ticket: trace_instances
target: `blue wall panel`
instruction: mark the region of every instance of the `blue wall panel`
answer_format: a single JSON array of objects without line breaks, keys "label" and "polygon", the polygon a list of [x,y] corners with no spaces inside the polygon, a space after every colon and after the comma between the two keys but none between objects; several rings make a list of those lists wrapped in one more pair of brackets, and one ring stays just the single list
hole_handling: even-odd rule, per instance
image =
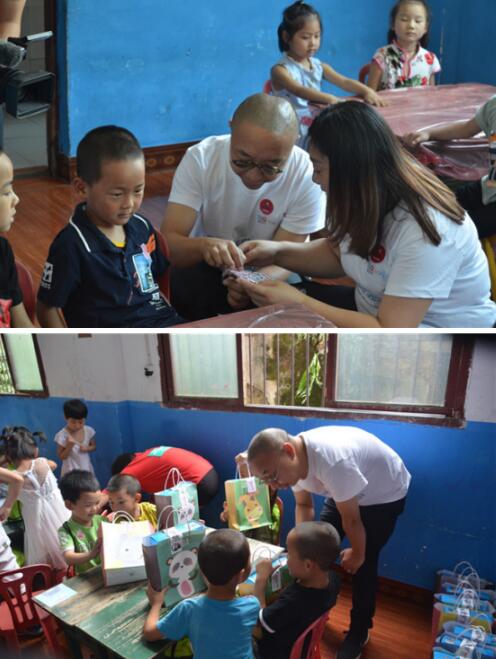
[{"label": "blue wall panel", "polygon": [[[428,588],[432,588],[434,571],[440,567],[451,566],[463,558],[471,561],[485,577],[496,579],[496,511],[494,505],[494,493],[496,482],[496,445],[494,441],[494,424],[469,422],[463,430],[387,421],[363,421],[357,425],[377,435],[401,455],[413,477],[406,510],[400,519],[395,533],[381,557],[380,574],[389,578]],[[252,435],[264,427],[281,426],[294,435],[306,429],[323,425],[322,420],[264,414],[196,411],[168,409],[156,404],[129,401],[118,403],[90,402],[88,423],[97,430],[97,452],[92,456],[98,477],[104,485],[109,477],[111,460],[120,452],[145,449],[158,444],[177,445],[202,454],[214,464],[222,480],[233,477],[234,455],[245,448]],[[33,429],[43,429],[49,438],[48,446],[41,449],[43,454],[55,458],[53,436],[63,425],[62,398],[39,399],[2,397],[0,401],[0,425],[23,424]],[[294,500],[290,491],[283,491],[282,496],[285,506],[284,532],[288,531],[294,522]],[[218,526],[218,516],[222,508],[222,490],[205,513],[207,523]],[[318,510],[323,500],[319,498],[317,502]]]}]

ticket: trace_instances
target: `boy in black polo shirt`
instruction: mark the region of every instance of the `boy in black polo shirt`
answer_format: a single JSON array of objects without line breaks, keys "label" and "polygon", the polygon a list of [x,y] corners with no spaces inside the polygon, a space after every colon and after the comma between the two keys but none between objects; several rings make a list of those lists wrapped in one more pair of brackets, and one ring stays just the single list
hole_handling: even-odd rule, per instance
[{"label": "boy in black polo shirt", "polygon": [[143,198],[145,183],[145,167],[143,151],[134,135],[125,129],[114,126],[105,126],[90,131],[79,144],[77,151],[77,175],[73,185],[83,201],[77,207],[67,226],[57,235],[50,248],[38,292],[38,316],[42,327],[64,327],[64,322],[70,327],[167,327],[181,323],[181,319],[160,293],[156,280],[165,272],[169,265],[156,240],[156,234],[150,223],[137,213]]},{"label": "boy in black polo shirt", "polygon": [[[287,540],[289,573],[295,578],[295,582],[284,589],[279,597],[271,604],[266,607],[264,595],[265,586],[273,570],[270,560],[260,561],[257,565],[256,594],[259,598],[262,607],[259,616],[259,626],[254,635],[261,637],[258,641],[258,652],[260,659],[288,659],[295,642],[307,627],[335,605],[340,583],[338,575],[330,571],[340,552],[340,538],[335,528],[327,522],[312,521],[298,524],[288,535]],[[308,656],[305,649],[301,656]]]},{"label": "boy in black polo shirt", "polygon": [[[9,242],[4,238],[0,236],[0,328],[17,327],[33,327],[23,304],[23,299],[18,280],[14,256]],[[13,166],[7,155],[0,150],[0,233],[9,231],[14,220],[15,210],[19,200],[13,189]]]}]

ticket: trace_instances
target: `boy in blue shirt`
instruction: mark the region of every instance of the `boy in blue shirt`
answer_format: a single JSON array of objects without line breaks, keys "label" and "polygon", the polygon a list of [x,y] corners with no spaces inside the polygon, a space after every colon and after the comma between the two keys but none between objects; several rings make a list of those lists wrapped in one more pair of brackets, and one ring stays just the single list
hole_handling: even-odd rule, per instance
[{"label": "boy in blue shirt", "polygon": [[156,233],[151,224],[137,212],[141,206],[145,185],[145,164],[143,152],[135,136],[125,129],[115,126],[103,126],[90,131],[79,144],[77,151],[77,176],[74,181],[75,191],[82,201],[77,207],[67,226],[58,234],[51,245],[38,291],[38,317],[42,327],[169,327],[183,321],[161,294],[156,280],[166,272],[169,265],[158,243]]},{"label": "boy in blue shirt", "polygon": [[[255,596],[235,597],[237,585],[246,580],[250,573],[250,552],[247,540],[241,533],[230,529],[220,529],[212,532],[203,539],[198,550],[198,564],[208,585],[207,594],[183,600],[178,604],[163,618],[159,619],[166,589],[158,593],[148,586],[148,595],[151,607],[144,625],[144,638],[149,641],[164,639],[178,640],[186,636],[190,639],[194,652],[195,659],[211,659],[218,656],[224,659],[253,659],[252,632],[257,623],[260,607],[259,601]],[[257,579],[256,589],[257,595],[264,592],[264,585]]]}]

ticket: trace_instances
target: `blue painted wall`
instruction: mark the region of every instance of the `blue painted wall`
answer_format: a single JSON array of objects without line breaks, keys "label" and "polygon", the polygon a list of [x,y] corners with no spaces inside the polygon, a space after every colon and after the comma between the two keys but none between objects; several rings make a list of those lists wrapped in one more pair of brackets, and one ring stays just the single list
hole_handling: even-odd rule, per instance
[{"label": "blue painted wall", "polygon": [[[233,111],[246,96],[261,90],[271,67],[279,57],[276,33],[286,1],[241,0],[217,0],[211,3],[195,0],[81,0],[58,0],[58,67],[60,102],[59,148],[67,155],[74,155],[79,141],[90,128],[107,123],[117,123],[133,131],[145,147],[197,140],[212,134],[225,134]],[[356,77],[360,68],[384,41],[390,0],[354,0],[327,0],[320,4],[325,31],[320,57],[341,72]]]},{"label": "blue painted wall", "polygon": [[[496,476],[496,444],[494,440],[494,424],[471,422],[462,430],[384,421],[364,421],[357,425],[375,434],[395,449],[403,458],[413,477],[406,511],[399,521],[395,534],[382,554],[380,572],[381,576],[432,589],[435,569],[449,567],[466,558],[487,578],[496,579],[496,510],[494,506],[494,495]],[[134,402],[108,403],[90,402],[88,423],[97,430],[97,451],[92,459],[102,485],[108,480],[112,458],[122,451],[142,450],[158,444],[174,444],[202,454],[213,463],[223,480],[233,476],[233,456],[245,448],[250,438],[260,429],[270,426],[280,426],[295,434],[309,428],[325,424],[322,420],[293,418],[266,414],[194,411],[167,409],[158,404]],[[0,400],[0,426],[18,424],[45,431],[50,440],[42,453],[55,459],[54,433],[63,426],[62,398],[37,399],[3,396]],[[281,493],[285,504],[284,533],[294,524],[294,501],[290,490]],[[222,507],[223,493],[219,493],[205,515],[208,524],[218,525],[218,515]]]},{"label": "blue painted wall", "polygon": [[471,82],[478,82],[496,85],[496,68],[492,63],[494,59],[494,45],[496,41],[496,2],[492,0],[477,0],[470,2],[463,0],[431,0],[430,3],[434,13],[431,47],[437,53],[441,53],[443,69],[440,80],[444,84]]}]

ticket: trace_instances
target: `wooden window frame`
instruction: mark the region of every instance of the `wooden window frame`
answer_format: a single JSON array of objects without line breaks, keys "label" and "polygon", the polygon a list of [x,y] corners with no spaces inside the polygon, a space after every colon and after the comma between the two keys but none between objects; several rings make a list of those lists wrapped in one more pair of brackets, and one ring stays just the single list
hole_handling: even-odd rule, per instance
[{"label": "wooden window frame", "polygon": [[18,390],[15,382],[13,368],[12,370],[11,359],[5,339],[7,335],[1,335],[0,339],[2,343],[9,370],[14,386],[16,392],[10,393],[0,393],[0,396],[17,396],[43,398],[47,398],[49,394],[44,367],[36,335],[32,334],[32,338],[38,366],[43,387],[43,390],[39,391],[35,390]]},{"label": "wooden window frame", "polygon": [[242,343],[242,334],[236,334],[238,398],[193,397],[177,396],[174,392],[172,361],[170,345],[170,335],[159,335],[163,403],[166,407],[236,412],[235,411],[303,417],[360,421],[373,419],[403,421],[405,422],[452,427],[463,427],[465,417],[465,399],[475,340],[473,335],[452,335],[452,349],[444,404],[440,406],[397,404],[362,403],[337,401],[335,397],[335,381],[338,335],[328,334],[327,377],[325,392],[325,408],[245,404],[243,398]]}]

